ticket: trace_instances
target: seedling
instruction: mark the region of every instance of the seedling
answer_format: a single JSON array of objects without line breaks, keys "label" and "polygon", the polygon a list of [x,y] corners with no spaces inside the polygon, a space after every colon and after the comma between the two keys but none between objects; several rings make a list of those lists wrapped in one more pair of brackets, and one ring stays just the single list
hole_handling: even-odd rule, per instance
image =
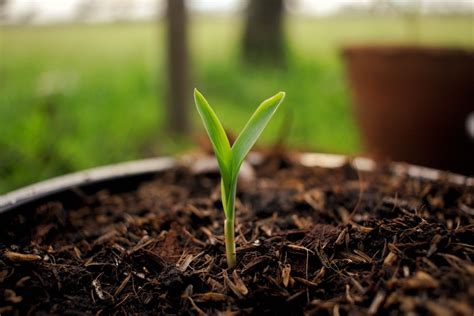
[{"label": "seedling", "polygon": [[217,116],[204,97],[196,88],[194,92],[195,103],[198,111],[211,142],[216,156],[221,175],[221,197],[225,218],[224,229],[227,263],[230,268],[236,266],[235,235],[234,230],[235,208],[235,200],[238,176],[242,163],[249,152],[285,97],[285,93],[281,92],[263,101],[251,117],[241,132],[232,146],[231,146],[226,134]]}]

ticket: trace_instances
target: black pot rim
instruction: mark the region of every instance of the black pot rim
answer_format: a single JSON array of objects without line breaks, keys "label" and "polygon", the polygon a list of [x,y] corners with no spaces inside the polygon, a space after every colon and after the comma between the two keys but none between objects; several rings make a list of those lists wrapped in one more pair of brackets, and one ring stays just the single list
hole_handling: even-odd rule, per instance
[{"label": "black pot rim", "polygon": [[[170,157],[155,158],[126,162],[98,167],[53,178],[20,188],[0,196],[0,214],[4,213],[24,205],[61,192],[75,188],[80,188],[105,181],[115,180],[130,177],[157,173],[169,169],[178,165],[178,160]],[[342,155],[318,153],[301,153],[298,158],[302,165],[312,167],[335,168],[340,167],[349,161],[355,169],[363,171],[374,171],[377,165],[375,161],[369,158],[359,157],[354,158]],[[441,179],[451,183],[470,187],[474,187],[474,177],[469,177],[444,171],[398,162],[394,162],[389,165],[392,172],[398,175],[404,175],[415,178],[422,178],[428,180],[437,180]],[[260,160],[257,153],[253,153],[250,159],[256,162]],[[191,163],[197,159],[193,159]]]},{"label": "black pot rim", "polygon": [[155,158],[126,162],[98,167],[56,177],[29,185],[7,193],[0,196],[0,214],[42,198],[74,188],[79,188],[101,182],[134,176],[156,173],[171,168],[176,165],[176,161],[172,158],[168,157]]}]

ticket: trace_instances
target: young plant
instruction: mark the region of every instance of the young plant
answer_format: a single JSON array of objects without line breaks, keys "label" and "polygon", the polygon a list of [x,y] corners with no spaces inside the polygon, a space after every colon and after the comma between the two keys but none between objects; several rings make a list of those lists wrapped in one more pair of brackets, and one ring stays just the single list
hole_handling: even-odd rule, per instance
[{"label": "young plant", "polygon": [[236,190],[239,171],[242,164],[246,156],[249,152],[285,97],[285,92],[280,92],[264,101],[260,105],[251,117],[231,147],[226,134],[218,118],[202,94],[195,88],[194,93],[195,104],[211,142],[216,156],[221,175],[221,196],[225,217],[224,229],[227,263],[230,268],[236,266],[236,257],[234,232],[235,204]]}]

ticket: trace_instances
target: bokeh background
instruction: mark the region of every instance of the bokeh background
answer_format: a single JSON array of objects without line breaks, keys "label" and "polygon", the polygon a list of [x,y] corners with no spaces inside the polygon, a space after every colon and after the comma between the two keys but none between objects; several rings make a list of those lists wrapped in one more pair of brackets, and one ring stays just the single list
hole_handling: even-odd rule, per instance
[{"label": "bokeh background", "polygon": [[[474,47],[473,4],[472,0],[337,0],[315,1],[307,0],[268,1],[273,8],[258,13],[249,0],[185,0],[184,13],[179,7],[171,14],[165,0],[0,0],[0,194],[27,184],[57,175],[90,167],[133,159],[181,153],[197,146],[202,130],[192,102],[192,87],[198,87],[208,99],[231,134],[239,131],[255,108],[263,99],[281,90],[288,92],[285,104],[264,134],[260,145],[271,146],[277,143],[296,149],[348,154],[356,154],[362,151],[359,134],[352,113],[341,48],[352,43],[410,43],[456,47]],[[254,26],[267,38],[277,42],[279,48],[252,54],[252,41],[246,38],[252,14],[260,14],[258,20],[274,26],[263,30],[261,25]],[[185,55],[172,58],[169,51],[172,44],[179,52],[181,36],[185,39]],[[181,94],[183,87],[189,87],[177,106],[170,96],[174,93]],[[175,26],[170,38],[170,13],[184,31]],[[169,82],[173,81],[188,81],[171,92]]]}]

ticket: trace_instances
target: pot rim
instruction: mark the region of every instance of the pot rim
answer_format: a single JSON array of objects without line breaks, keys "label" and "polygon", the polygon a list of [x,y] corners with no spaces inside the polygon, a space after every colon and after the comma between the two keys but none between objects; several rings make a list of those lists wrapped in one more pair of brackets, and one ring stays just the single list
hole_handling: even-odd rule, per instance
[{"label": "pot rim", "polygon": [[0,196],[0,214],[12,209],[41,198],[73,188],[77,188],[109,180],[113,180],[132,176],[136,176],[164,171],[176,165],[175,159],[167,157],[154,158],[125,162],[97,167],[67,174],[31,184],[9,192]]},{"label": "pot rim", "polygon": [[474,59],[474,48],[463,46],[438,46],[434,45],[398,44],[394,43],[390,44],[359,43],[357,44],[351,44],[342,47],[342,55],[347,56],[421,56],[459,58],[457,57]]},{"label": "pot rim", "polygon": [[[110,180],[155,173],[167,170],[178,165],[178,159],[165,156],[161,157],[125,162],[103,166],[55,177],[23,187],[0,196],[0,214],[36,200],[67,190]],[[349,162],[356,169],[362,171],[374,171],[378,165],[373,159],[362,157],[353,157],[335,154],[317,153],[299,153],[297,159],[302,165],[310,167],[337,168]],[[392,172],[397,175],[424,179],[433,181],[442,179],[448,182],[469,187],[474,187],[474,178],[435,169],[399,162],[390,162],[389,167]],[[248,158],[257,164],[261,157],[257,152]]]}]

